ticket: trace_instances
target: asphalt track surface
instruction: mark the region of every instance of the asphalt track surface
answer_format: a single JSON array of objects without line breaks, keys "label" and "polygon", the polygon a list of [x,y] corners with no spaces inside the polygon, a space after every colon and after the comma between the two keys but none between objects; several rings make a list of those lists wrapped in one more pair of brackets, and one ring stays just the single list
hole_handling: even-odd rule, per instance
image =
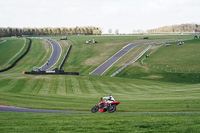
[{"label": "asphalt track surface", "polygon": [[52,46],[53,50],[51,56],[48,60],[44,65],[40,67],[42,71],[46,71],[47,70],[56,64],[59,59],[62,52],[62,50],[59,44],[57,44],[59,43],[55,41],[50,39],[46,39]]},{"label": "asphalt track surface", "polygon": [[50,110],[46,110],[32,109],[28,109],[16,107],[1,106],[0,107],[0,112],[20,112],[35,113],[89,113],[91,112],[83,111],[64,111]]},{"label": "asphalt track surface", "polygon": [[108,69],[117,61],[128,52],[136,46],[141,44],[150,43],[148,42],[136,42],[138,43],[134,43],[128,44],[128,45],[124,47],[115,54],[110,58],[106,61],[93,71],[89,74],[93,75],[101,75]]},{"label": "asphalt track surface", "polygon": [[[28,109],[16,107],[11,107],[3,105],[1,105],[0,108],[0,112],[18,112],[33,113],[92,113],[88,111],[64,111],[50,110],[46,110],[32,109]],[[200,113],[200,111],[189,111],[187,112],[114,112],[117,113],[126,113],[141,114],[181,114],[186,113],[184,114],[196,113]]]}]

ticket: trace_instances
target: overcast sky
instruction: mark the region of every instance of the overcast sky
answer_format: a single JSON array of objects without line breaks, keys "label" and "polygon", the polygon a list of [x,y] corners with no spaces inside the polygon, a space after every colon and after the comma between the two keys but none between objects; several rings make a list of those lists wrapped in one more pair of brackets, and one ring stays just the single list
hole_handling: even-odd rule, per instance
[{"label": "overcast sky", "polygon": [[199,14],[200,8],[200,0],[0,0],[0,27],[17,27],[21,28],[26,27],[64,27],[87,26],[95,26],[100,27],[103,31],[103,33],[108,33],[108,29],[112,29],[114,34],[114,32],[118,28],[120,33],[131,33],[135,30],[139,29],[148,30],[146,29],[156,28],[167,25],[181,24],[186,23],[200,23],[200,18]]}]

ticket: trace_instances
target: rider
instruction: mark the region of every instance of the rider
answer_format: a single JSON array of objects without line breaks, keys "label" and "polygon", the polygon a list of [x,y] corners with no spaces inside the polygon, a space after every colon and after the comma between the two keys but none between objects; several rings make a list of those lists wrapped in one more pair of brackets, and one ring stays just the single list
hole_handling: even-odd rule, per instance
[{"label": "rider", "polygon": [[108,97],[104,97],[101,99],[108,99],[106,100],[105,101],[107,104],[112,102],[115,101],[115,100],[112,95],[108,95]]}]

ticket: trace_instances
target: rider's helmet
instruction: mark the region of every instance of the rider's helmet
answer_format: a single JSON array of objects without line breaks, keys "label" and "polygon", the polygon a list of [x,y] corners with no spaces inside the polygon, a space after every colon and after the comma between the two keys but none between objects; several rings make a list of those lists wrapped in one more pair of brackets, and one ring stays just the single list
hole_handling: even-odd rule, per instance
[{"label": "rider's helmet", "polygon": [[110,97],[113,95],[110,95],[112,94],[108,95]]}]

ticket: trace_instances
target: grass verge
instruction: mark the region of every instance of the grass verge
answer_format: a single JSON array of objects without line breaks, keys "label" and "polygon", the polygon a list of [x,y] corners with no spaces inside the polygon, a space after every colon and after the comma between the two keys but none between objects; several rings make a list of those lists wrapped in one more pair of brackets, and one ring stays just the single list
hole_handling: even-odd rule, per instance
[{"label": "grass verge", "polygon": [[44,114],[22,113],[4,113],[0,112],[0,128],[1,132],[38,132],[36,133],[43,132],[47,132],[51,133],[60,132],[92,132],[90,133],[99,132],[114,133],[129,132],[139,133],[154,132],[174,132],[183,133],[198,132],[200,129],[200,114],[127,114],[123,113],[119,114],[119,113],[110,114],[106,113],[90,114]]}]

